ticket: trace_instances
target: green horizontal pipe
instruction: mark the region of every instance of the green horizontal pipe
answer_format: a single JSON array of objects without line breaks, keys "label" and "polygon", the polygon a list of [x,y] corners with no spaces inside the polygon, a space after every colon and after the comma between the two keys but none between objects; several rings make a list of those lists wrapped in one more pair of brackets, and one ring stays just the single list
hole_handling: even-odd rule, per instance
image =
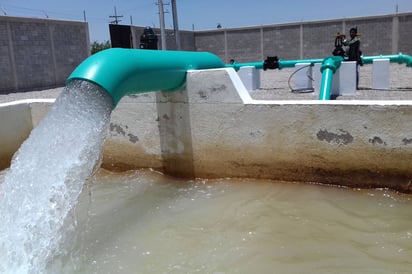
[{"label": "green horizontal pipe", "polygon": [[[372,64],[373,60],[384,59],[389,59],[393,63],[397,63],[401,64],[405,63],[408,67],[412,67],[412,56],[400,53],[396,55],[389,55],[367,56],[362,56],[363,64]],[[291,68],[296,67],[296,64],[303,63],[308,63],[313,64],[317,63],[321,63],[325,60],[324,59],[318,58],[308,59],[286,60],[278,60],[276,69]],[[242,67],[248,66],[252,66],[258,69],[264,69],[264,61],[261,62],[253,62],[239,63],[227,64],[226,67],[230,67],[235,69],[237,71]]]},{"label": "green horizontal pipe", "polygon": [[408,55],[405,55],[401,53],[397,53],[399,54],[392,55],[388,55],[368,56],[362,56],[362,60],[363,64],[372,64],[374,60],[385,59],[390,59],[388,60],[392,63],[396,63],[401,64],[405,63],[407,67],[412,67],[412,56]]},{"label": "green horizontal pipe", "polygon": [[[277,69],[290,68],[295,67],[296,64],[303,63],[312,63],[310,64],[318,63],[322,63],[323,59],[303,59],[299,60],[278,60],[277,63],[278,64]],[[261,62],[253,62],[239,63],[227,64],[226,67],[230,67],[236,70],[237,72],[241,67],[250,66],[254,67],[257,69],[263,69],[264,67],[264,63],[263,61]]]},{"label": "green horizontal pipe", "polygon": [[108,92],[114,100],[114,108],[122,97],[128,94],[140,93],[159,90],[166,91],[178,89],[186,81],[186,72],[189,70],[217,68],[221,68],[225,66],[223,62],[216,55],[206,52],[165,51],[132,49],[114,48],[102,51],[91,56],[82,62],[72,73],[68,78],[67,83],[73,80],[78,79],[88,81],[98,85]]},{"label": "green horizontal pipe", "polygon": [[256,62],[238,63],[226,64],[225,67],[227,67],[235,69],[237,72],[241,67],[245,67],[249,66],[254,67],[257,69],[263,69],[264,64],[263,60],[262,62]]},{"label": "green horizontal pipe", "polygon": [[323,61],[323,59],[303,59],[299,60],[279,60],[279,69],[287,68],[291,68],[296,66],[296,64],[303,63],[308,63],[312,64],[317,63],[322,63]]}]

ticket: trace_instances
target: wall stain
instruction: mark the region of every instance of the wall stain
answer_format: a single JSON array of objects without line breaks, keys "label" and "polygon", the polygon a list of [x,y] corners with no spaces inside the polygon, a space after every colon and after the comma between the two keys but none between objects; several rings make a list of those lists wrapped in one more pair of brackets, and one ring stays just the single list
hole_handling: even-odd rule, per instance
[{"label": "wall stain", "polygon": [[407,145],[412,144],[412,138],[404,138],[402,141],[403,145]]},{"label": "wall stain", "polygon": [[137,136],[130,133],[125,134],[128,129],[128,126],[126,125],[123,127],[120,125],[114,123],[110,123],[109,128],[110,132],[113,132],[126,137],[127,136],[129,141],[132,143],[135,143],[139,141],[139,139]]},{"label": "wall stain", "polygon": [[208,97],[206,92],[202,90],[201,89],[198,93],[200,97],[200,98],[205,99],[209,98]]},{"label": "wall stain", "polygon": [[263,132],[259,130],[255,130],[257,131],[253,131],[248,134],[252,137],[260,137],[264,136],[264,132]]},{"label": "wall stain", "polygon": [[225,90],[226,88],[226,86],[225,85],[221,85],[217,87],[212,87],[211,90],[211,92],[215,92]]},{"label": "wall stain", "polygon": [[[124,136],[125,136],[126,132],[125,131],[120,125],[112,123],[110,123],[109,128],[109,129],[112,133],[113,131]],[[127,129],[127,126],[126,127]]]},{"label": "wall stain", "polygon": [[373,144],[374,145],[382,145],[386,146],[387,145],[386,142],[385,142],[379,137],[375,136],[371,139],[369,139],[369,143]]},{"label": "wall stain", "polygon": [[321,141],[325,141],[329,143],[332,143],[340,145],[347,145],[353,142],[354,139],[352,135],[348,132],[342,129],[338,129],[338,133],[329,132],[326,130],[319,130],[317,134],[317,138]]},{"label": "wall stain", "polygon": [[133,143],[135,143],[139,141],[139,138],[138,137],[134,135],[129,133],[129,134],[126,135],[129,137],[129,141]]},{"label": "wall stain", "polygon": [[[211,87],[210,89],[210,93],[213,93],[223,91],[227,89],[226,85],[219,85],[221,86]],[[203,90],[200,90],[198,93],[200,97],[200,98],[205,99],[206,99],[210,96],[208,96],[208,92]]]}]

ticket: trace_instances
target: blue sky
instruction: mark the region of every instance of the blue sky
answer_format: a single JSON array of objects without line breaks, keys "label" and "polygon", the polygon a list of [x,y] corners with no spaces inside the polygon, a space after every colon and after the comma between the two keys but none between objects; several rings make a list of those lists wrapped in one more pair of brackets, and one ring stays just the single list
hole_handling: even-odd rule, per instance
[{"label": "blue sky", "polygon": [[[179,28],[185,30],[197,30],[214,29],[219,22],[225,28],[248,26],[317,20],[388,14],[395,13],[398,6],[398,13],[407,12],[412,12],[412,0],[344,0],[340,1],[322,0],[229,0],[176,0],[179,20]],[[120,23],[130,25],[132,20],[133,25],[159,27],[159,20],[157,0],[68,0],[64,1],[58,0],[0,0],[0,15],[37,17],[44,18],[76,20],[84,21],[84,13],[89,24],[90,40],[101,42],[109,40],[108,24],[112,20],[109,16],[114,15],[114,9],[116,5],[117,14],[123,16]],[[165,14],[165,27],[172,28],[172,22],[171,5],[165,5],[165,10],[170,12]],[[168,4],[171,0],[163,0],[163,4]]]}]

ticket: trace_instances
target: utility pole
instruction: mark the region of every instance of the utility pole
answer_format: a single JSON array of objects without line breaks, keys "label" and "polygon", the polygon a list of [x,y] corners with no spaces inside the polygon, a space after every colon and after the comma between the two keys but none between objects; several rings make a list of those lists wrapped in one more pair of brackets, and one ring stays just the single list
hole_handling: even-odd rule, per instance
[{"label": "utility pole", "polygon": [[180,37],[178,23],[177,8],[176,4],[176,0],[171,0],[172,10],[173,21],[175,40],[176,42],[176,46],[177,50],[181,50]]},{"label": "utility pole", "polygon": [[115,15],[111,16],[108,17],[113,18],[115,19],[109,23],[114,24],[118,25],[117,24],[122,20],[117,19],[120,18],[124,17],[123,16],[123,15],[118,16],[117,14],[116,7],[115,5],[114,9]]},{"label": "utility pole", "polygon": [[165,29],[164,12],[163,2],[162,0],[158,0],[159,14],[160,25],[161,37],[161,48],[162,50],[166,50],[166,40]]}]

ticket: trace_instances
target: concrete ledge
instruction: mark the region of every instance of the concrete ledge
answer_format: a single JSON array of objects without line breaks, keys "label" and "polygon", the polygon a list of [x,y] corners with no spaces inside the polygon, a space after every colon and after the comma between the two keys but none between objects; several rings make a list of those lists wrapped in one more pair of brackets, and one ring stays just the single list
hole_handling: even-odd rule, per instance
[{"label": "concrete ledge", "polygon": [[[188,71],[186,86],[175,92],[157,92],[133,95],[123,98],[112,114],[108,136],[104,148],[103,167],[114,170],[145,168],[154,168],[175,176],[208,178],[229,177],[246,177],[311,182],[359,187],[387,187],[407,192],[412,192],[412,162],[407,160],[412,153],[412,101],[319,101],[315,100],[285,101],[252,100],[235,71],[231,69],[217,69],[200,71]],[[17,132],[24,138],[30,125],[30,116],[41,111],[40,103],[32,103],[28,114],[27,103],[0,106],[1,118],[0,129],[10,127],[5,132]],[[23,130],[10,129],[14,123],[22,124]],[[1,139],[3,149],[6,138]],[[13,113],[20,113],[18,120]]]},{"label": "concrete ledge", "polygon": [[23,100],[9,103],[0,104],[0,169],[3,169],[9,166],[13,155],[28,136],[33,128],[44,115],[48,110],[48,108],[55,100]]}]

